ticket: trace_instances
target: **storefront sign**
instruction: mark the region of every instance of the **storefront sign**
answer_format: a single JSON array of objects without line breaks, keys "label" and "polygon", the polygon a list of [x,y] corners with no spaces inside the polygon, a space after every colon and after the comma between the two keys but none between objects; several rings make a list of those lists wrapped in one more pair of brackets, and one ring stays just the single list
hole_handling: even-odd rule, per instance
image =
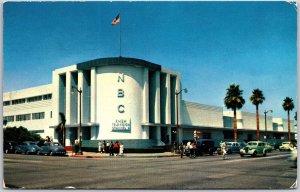
[{"label": "storefront sign", "polygon": [[[113,122],[112,125],[112,131],[115,132],[131,132],[131,118],[129,121],[125,119],[118,119]],[[121,100],[125,98],[125,90],[121,88],[118,88],[117,91],[117,98]],[[122,104],[121,104],[117,106],[117,110],[121,115],[125,114],[125,106]],[[125,77],[123,73],[121,73],[118,75],[117,82],[122,84],[123,83],[125,82]]]},{"label": "storefront sign", "polygon": [[112,131],[117,132],[130,132],[131,130],[131,118],[129,121],[122,119],[118,119],[117,121],[116,119],[114,123],[112,123]]}]

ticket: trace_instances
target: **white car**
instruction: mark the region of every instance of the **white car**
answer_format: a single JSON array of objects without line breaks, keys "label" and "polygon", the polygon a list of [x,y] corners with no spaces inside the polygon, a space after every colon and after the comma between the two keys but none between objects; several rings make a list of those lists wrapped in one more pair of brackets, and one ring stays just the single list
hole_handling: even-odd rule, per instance
[{"label": "white car", "polygon": [[293,148],[293,144],[290,142],[282,142],[281,146],[279,146],[279,150],[282,151],[287,151],[292,149]]}]

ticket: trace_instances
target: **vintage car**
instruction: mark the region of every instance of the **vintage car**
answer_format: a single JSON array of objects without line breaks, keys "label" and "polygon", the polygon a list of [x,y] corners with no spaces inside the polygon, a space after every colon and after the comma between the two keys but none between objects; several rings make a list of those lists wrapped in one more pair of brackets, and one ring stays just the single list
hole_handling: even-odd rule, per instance
[{"label": "vintage car", "polygon": [[282,142],[281,146],[279,146],[279,150],[282,151],[288,151],[292,149],[293,148],[293,144],[290,142]]},{"label": "vintage car", "polygon": [[[246,143],[244,142],[226,142],[227,152],[227,154],[238,153],[240,152],[240,149],[244,147],[245,145],[246,147]],[[220,156],[223,153],[221,149],[221,145],[224,143],[222,141],[220,144],[220,147],[217,148],[217,152]]]},{"label": "vintage car", "polygon": [[265,146],[265,142],[259,141],[251,141],[249,142],[248,142],[246,146],[240,150],[240,156],[243,157],[245,155],[257,156],[259,154],[263,154],[261,155],[266,156],[267,154],[267,148]]},{"label": "vintage car", "polygon": [[26,142],[22,142],[19,146],[18,144],[15,148],[15,153],[28,154],[37,154],[39,152],[40,148],[40,147],[36,145],[36,142],[28,141],[24,141]]},{"label": "vintage car", "polygon": [[41,146],[41,150],[38,153],[38,155],[46,155],[44,154],[52,156],[53,155],[62,155],[62,156],[66,155],[66,150],[60,143],[56,142],[46,142]]},{"label": "vintage car", "polygon": [[216,147],[214,145],[214,141],[210,139],[200,139],[196,141],[196,152],[195,150],[196,156],[207,154],[212,155],[214,155],[212,154],[216,151]]},{"label": "vintage car", "polygon": [[265,147],[268,153],[272,152],[273,148],[273,146],[272,146],[267,142],[265,142]]},{"label": "vintage car", "polygon": [[13,141],[6,141],[8,142],[4,142],[4,153],[15,153],[15,147],[19,144],[17,142]]}]

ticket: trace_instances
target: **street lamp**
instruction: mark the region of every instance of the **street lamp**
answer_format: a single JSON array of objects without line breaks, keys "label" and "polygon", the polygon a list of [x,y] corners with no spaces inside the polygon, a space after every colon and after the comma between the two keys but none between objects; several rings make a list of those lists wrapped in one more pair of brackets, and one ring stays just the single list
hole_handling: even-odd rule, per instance
[{"label": "street lamp", "polygon": [[272,112],[271,113],[274,111],[270,110],[266,110],[264,111],[265,119],[265,140],[267,143],[267,128],[266,115],[268,112]]},{"label": "street lamp", "polygon": [[183,88],[185,89],[182,89],[178,92],[175,91],[176,101],[176,142],[179,143],[179,131],[178,116],[178,96],[183,90],[186,94],[188,92],[187,88]]},{"label": "street lamp", "polygon": [[79,93],[79,125],[78,129],[79,135],[79,149],[78,153],[81,154],[82,154],[81,147],[81,142],[82,138],[80,137],[82,137],[81,126],[81,97],[82,91],[81,87],[80,89],[76,88],[78,87],[72,86],[72,94],[74,89],[75,90]]}]

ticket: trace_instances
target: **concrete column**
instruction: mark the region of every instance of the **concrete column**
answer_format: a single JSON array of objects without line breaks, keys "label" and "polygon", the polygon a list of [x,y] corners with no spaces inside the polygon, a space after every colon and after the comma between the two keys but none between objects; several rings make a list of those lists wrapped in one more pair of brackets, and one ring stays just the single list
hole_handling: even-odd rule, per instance
[{"label": "concrete column", "polygon": [[71,90],[72,92],[71,88],[72,84],[71,86],[71,72],[69,71],[67,72],[66,73],[66,111],[65,115],[66,119],[66,124],[70,124],[71,122]]},{"label": "concrete column", "polygon": [[155,138],[158,142],[161,141],[161,129],[160,131],[161,127],[160,126],[156,126],[156,134]]},{"label": "concrete column", "polygon": [[[181,94],[183,93],[181,93],[177,95],[178,99],[178,106],[176,106],[177,104],[175,101],[175,108],[178,107],[178,123],[180,126],[181,122]],[[177,76],[176,79],[176,92],[179,92],[181,89],[181,81],[179,76]]]},{"label": "concrete column", "polygon": [[71,146],[70,135],[70,128],[66,128],[65,137],[66,137],[65,140],[65,145],[67,146]]},{"label": "concrete column", "polygon": [[143,123],[149,123],[149,73],[148,68],[144,68],[144,75],[143,73],[144,79],[143,96]]},{"label": "concrete column", "polygon": [[160,124],[160,116],[161,118],[160,113],[160,71],[156,71],[155,74],[155,103],[154,101],[155,108],[154,106],[155,119],[154,117],[155,123],[156,123]]},{"label": "concrete column", "polygon": [[[52,98],[52,109],[53,107],[52,116],[52,125],[58,125],[59,121],[59,89],[59,77],[58,73],[55,72],[57,71],[53,71],[52,74],[52,83],[53,87]],[[53,134],[54,136],[54,133]]]},{"label": "concrete column", "polygon": [[96,100],[97,96],[97,92],[96,75],[96,69],[94,66],[91,70],[91,107],[90,105],[91,111],[91,122],[94,123],[96,122],[97,113],[96,109],[97,111],[97,102],[96,104],[97,98]]},{"label": "concrete column", "polygon": [[167,128],[167,134],[169,137],[169,143],[166,144],[171,144],[171,135],[172,135],[171,131],[171,127],[169,125]]},{"label": "concrete column", "polygon": [[167,87],[166,96],[166,107],[165,112],[166,112],[165,116],[166,120],[166,124],[171,124],[171,83],[170,74],[166,74],[166,89]]}]

